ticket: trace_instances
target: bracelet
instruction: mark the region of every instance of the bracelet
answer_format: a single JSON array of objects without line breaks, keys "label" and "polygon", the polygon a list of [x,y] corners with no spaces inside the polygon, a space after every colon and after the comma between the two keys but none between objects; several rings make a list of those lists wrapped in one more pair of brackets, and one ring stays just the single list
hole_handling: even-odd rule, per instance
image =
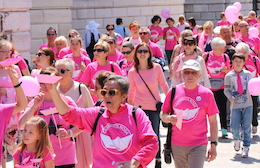
[{"label": "bracelet", "polygon": [[73,138],[73,131],[70,129],[66,130],[69,132],[71,138],[72,136]]},{"label": "bracelet", "polygon": [[15,88],[19,88],[17,87],[21,86],[22,82],[21,82],[19,84],[12,86]]}]

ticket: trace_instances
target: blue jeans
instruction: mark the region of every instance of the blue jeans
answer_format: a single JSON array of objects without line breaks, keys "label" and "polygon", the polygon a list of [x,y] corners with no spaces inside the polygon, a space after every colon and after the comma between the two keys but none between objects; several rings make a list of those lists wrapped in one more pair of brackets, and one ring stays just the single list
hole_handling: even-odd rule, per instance
[{"label": "blue jeans", "polygon": [[[253,107],[252,106],[248,106],[250,107],[235,109],[233,109],[230,117],[231,121],[230,125],[234,140],[243,140],[243,146],[245,146],[249,147],[251,143],[251,129],[252,117]],[[240,127],[242,128],[243,136],[241,138]]]},{"label": "blue jeans", "polygon": [[160,130],[159,132],[160,124],[160,113],[156,111],[148,110],[143,110],[149,118],[149,120],[150,120],[154,131],[158,138],[159,144],[159,151],[157,152],[156,159],[162,158],[161,157],[161,152],[160,137]]}]

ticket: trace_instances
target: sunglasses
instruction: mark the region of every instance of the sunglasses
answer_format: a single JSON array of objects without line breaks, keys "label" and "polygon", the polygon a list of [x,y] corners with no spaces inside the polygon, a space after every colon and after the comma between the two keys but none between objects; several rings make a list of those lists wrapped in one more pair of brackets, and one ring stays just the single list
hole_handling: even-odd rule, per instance
[{"label": "sunglasses", "polygon": [[67,71],[71,71],[68,69],[58,69],[58,71],[62,74],[63,74]]},{"label": "sunglasses", "polygon": [[67,36],[71,38],[72,36],[73,38],[76,37],[81,37],[78,35],[71,35]]},{"label": "sunglasses", "polygon": [[47,55],[45,53],[41,52],[40,52],[35,55],[40,57],[42,55]]},{"label": "sunglasses", "polygon": [[114,42],[113,41],[109,41],[106,43],[110,44],[114,44]]},{"label": "sunglasses", "polygon": [[107,90],[105,89],[101,89],[100,92],[102,96],[105,96],[107,93],[111,96],[113,96],[117,94],[120,90],[116,89]]},{"label": "sunglasses", "polygon": [[123,55],[128,54],[129,54],[133,51],[132,50],[130,51],[122,52]]},{"label": "sunglasses", "polygon": [[189,74],[196,75],[198,74],[198,71],[184,71],[182,72],[186,75],[191,75]]},{"label": "sunglasses", "polygon": [[188,46],[191,46],[195,45],[194,42],[184,42],[184,45],[186,46],[190,45]]},{"label": "sunglasses", "polygon": [[47,33],[47,36],[54,36],[56,34],[52,33],[54,34]]},{"label": "sunglasses", "polygon": [[6,54],[11,54],[13,52],[11,51],[7,51],[4,50],[0,51],[0,52]]},{"label": "sunglasses", "polygon": [[107,29],[107,31],[110,31],[115,29],[113,28],[111,29]]},{"label": "sunglasses", "polygon": [[147,32],[139,32],[139,35],[147,35],[149,33]]},{"label": "sunglasses", "polygon": [[102,52],[106,50],[103,49],[93,49],[93,52]]},{"label": "sunglasses", "polygon": [[241,26],[238,27],[242,28],[245,27],[249,27],[249,25],[245,25]]},{"label": "sunglasses", "polygon": [[137,53],[141,54],[142,53],[148,53],[148,50],[137,50]]}]

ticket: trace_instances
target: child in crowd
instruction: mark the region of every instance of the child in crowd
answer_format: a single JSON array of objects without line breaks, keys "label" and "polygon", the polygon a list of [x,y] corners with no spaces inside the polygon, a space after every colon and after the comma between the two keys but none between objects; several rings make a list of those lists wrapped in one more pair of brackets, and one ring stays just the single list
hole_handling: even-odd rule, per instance
[{"label": "child in crowd", "polygon": [[14,155],[13,155],[15,167],[19,167],[19,165],[25,166],[26,165],[32,165],[36,167],[45,168],[54,168],[54,156],[52,147],[49,136],[48,125],[44,119],[40,117],[31,117],[26,123],[24,129],[22,133],[22,141],[19,145],[18,149]]},{"label": "child in crowd", "polygon": [[[225,87],[224,92],[226,96],[231,102],[231,121],[230,125],[234,140],[234,149],[239,152],[240,148],[240,142],[242,137],[243,142],[243,146],[242,157],[247,158],[248,157],[249,147],[251,143],[251,131],[252,115],[253,109],[252,100],[247,87],[249,81],[252,77],[252,73],[246,70],[242,70],[245,62],[245,55],[237,53],[232,56],[232,61],[234,69],[226,74],[224,82]],[[242,128],[243,136],[241,136],[240,128]]]}]

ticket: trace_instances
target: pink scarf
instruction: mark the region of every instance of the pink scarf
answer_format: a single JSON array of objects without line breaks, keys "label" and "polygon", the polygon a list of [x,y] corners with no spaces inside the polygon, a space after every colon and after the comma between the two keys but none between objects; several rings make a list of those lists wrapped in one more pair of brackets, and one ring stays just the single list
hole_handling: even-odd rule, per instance
[{"label": "pink scarf", "polygon": [[[200,36],[199,41],[198,47],[199,46],[201,48],[202,52],[203,54],[205,49],[205,44],[207,44],[210,39],[210,35],[208,35],[203,31]],[[207,38],[206,40],[205,42],[205,38]]]}]

